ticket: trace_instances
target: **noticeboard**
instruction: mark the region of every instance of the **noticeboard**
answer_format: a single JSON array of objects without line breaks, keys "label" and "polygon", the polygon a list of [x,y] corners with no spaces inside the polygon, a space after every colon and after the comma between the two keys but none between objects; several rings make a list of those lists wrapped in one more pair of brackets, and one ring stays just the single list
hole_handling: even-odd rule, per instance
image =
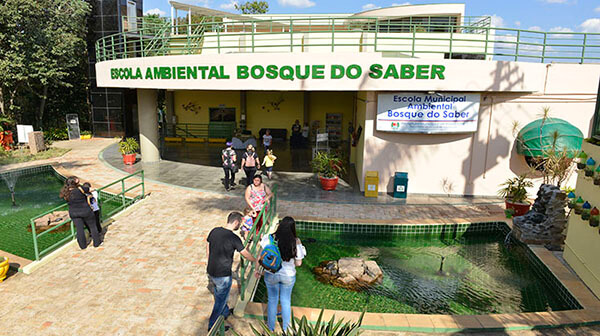
[{"label": "noticeboard", "polygon": [[422,133],[426,134],[463,133],[476,132],[480,100],[480,94],[466,93],[430,93],[403,92],[399,93],[379,94],[378,99],[376,129],[380,131],[404,133]]},{"label": "noticeboard", "polygon": [[80,139],[80,128],[79,124],[78,115],[76,114],[68,114],[67,113],[66,118],[69,140],[73,140]]}]

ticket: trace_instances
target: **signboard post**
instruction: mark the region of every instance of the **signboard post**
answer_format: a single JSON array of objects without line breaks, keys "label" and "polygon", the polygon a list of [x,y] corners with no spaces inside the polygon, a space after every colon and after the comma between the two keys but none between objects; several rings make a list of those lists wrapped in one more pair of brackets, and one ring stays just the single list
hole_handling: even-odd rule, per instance
[{"label": "signboard post", "polygon": [[66,117],[66,121],[67,123],[69,140],[75,140],[75,139],[79,140],[80,138],[80,130],[78,116],[77,114],[67,114]]},{"label": "signboard post", "polygon": [[476,132],[480,100],[480,94],[464,93],[433,93],[404,92],[400,93],[378,94],[378,100],[376,130],[381,131],[403,133],[422,133],[427,134],[462,133]]}]

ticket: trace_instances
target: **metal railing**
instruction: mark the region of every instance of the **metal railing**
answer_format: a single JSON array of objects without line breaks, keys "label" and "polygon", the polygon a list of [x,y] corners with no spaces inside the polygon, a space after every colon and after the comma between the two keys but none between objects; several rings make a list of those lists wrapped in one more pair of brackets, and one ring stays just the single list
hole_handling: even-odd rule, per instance
[{"label": "metal railing", "polygon": [[[562,62],[583,63],[600,62],[600,33],[548,32],[490,27],[487,19],[459,24],[429,23],[412,24],[389,19],[360,17],[314,17],[266,20],[250,19],[223,22],[221,18],[208,18],[201,23],[172,25],[166,21],[157,33],[155,25],[144,26],[137,31],[110,35],[96,41],[97,61],[160,55],[215,53],[278,52],[368,51],[377,52],[389,52],[400,57],[426,57],[430,53],[445,58],[486,59],[538,62]],[[182,32],[176,35],[173,31]]]},{"label": "metal railing", "polygon": [[176,123],[178,124],[167,123],[162,131],[165,137],[190,138],[202,138],[206,139],[211,138],[231,138],[233,135],[235,127],[235,122],[218,122],[214,123]]},{"label": "metal railing", "polygon": [[[100,213],[101,215],[100,220],[107,218],[129,206],[139,199],[143,198],[145,194],[144,170],[129,175],[111,183],[98,189],[98,203],[101,209],[105,205],[120,203],[111,210],[104,214]],[[39,233],[36,232],[35,220],[42,217],[57,211],[68,211],[68,204],[65,203],[59,206],[34,217],[30,219],[30,223],[33,241],[35,260],[38,260],[45,255],[75,238],[76,232],[73,222],[70,218],[49,229]],[[70,224],[70,232],[67,236],[44,249],[40,251],[39,246],[39,241],[41,237],[65,227]],[[141,178],[141,182],[137,183],[127,188],[124,181],[138,176]],[[126,194],[127,193],[141,186],[141,193],[132,197],[127,197]],[[114,186],[120,186],[121,192],[114,194],[106,190]]]},{"label": "metal railing", "polygon": [[[261,237],[270,231],[277,214],[277,192],[278,186],[274,184],[272,191],[273,195],[269,202],[260,212],[256,218],[251,230],[244,241],[244,245],[249,252],[254,256],[256,255]],[[254,263],[249,262],[242,258],[240,262],[241,263],[240,270],[240,298],[243,302],[246,298],[246,291],[255,270]],[[258,231],[256,229],[258,225],[257,225],[262,219],[262,225]]]},{"label": "metal railing", "polygon": [[209,331],[207,336],[224,336],[225,334],[225,320],[223,316],[222,315],[218,317],[218,318],[213,326]]}]

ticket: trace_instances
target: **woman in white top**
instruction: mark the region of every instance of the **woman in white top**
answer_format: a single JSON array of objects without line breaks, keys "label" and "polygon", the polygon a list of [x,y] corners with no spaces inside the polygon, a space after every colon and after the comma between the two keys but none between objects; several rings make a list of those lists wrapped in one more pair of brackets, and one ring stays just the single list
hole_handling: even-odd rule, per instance
[{"label": "woman in white top", "polygon": [[[281,302],[282,330],[286,331],[290,324],[291,316],[291,296],[296,277],[296,268],[302,265],[302,259],[306,256],[306,251],[296,233],[295,220],[291,217],[287,216],[280,221],[277,229],[273,236],[280,251],[282,258],[282,268],[276,273],[265,271],[264,278],[268,294],[268,307],[267,311],[268,317],[267,324],[270,330],[274,332],[277,315],[277,310],[278,302]],[[260,242],[260,246],[264,249],[270,242],[269,235],[265,235]]]}]

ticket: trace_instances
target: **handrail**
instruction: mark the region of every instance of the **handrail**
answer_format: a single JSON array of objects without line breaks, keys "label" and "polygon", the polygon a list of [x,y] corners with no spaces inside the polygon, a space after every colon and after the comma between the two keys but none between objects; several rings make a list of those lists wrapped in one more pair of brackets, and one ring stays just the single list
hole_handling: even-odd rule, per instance
[{"label": "handrail", "polygon": [[[126,176],[107,185],[97,189],[98,195],[98,203],[102,209],[102,204],[110,201],[118,197],[121,197],[121,205],[106,214],[102,215],[102,210],[100,213],[100,221],[104,217],[108,217],[132,204],[137,200],[143,198],[145,194],[145,190],[144,171],[142,170]],[[65,243],[75,238],[76,234],[74,224],[70,218],[51,228],[40,233],[36,233],[35,220],[56,211],[63,211],[68,210],[68,204],[64,203],[56,207],[30,219],[30,223],[33,241],[35,260],[39,260],[40,257],[61,246]],[[70,223],[70,234],[64,238],[48,247],[40,251],[39,248],[39,238]],[[127,188],[125,188],[125,181],[136,176],[141,177],[141,182]],[[121,184],[121,192],[117,194],[111,194],[105,190],[119,183]],[[125,196],[126,193],[141,186],[142,193],[131,198]],[[105,200],[106,195],[110,196]]]},{"label": "handrail", "polygon": [[[159,55],[203,53],[208,50],[214,53],[245,52],[310,52],[311,47],[324,52],[323,46],[335,51],[342,47],[356,47],[356,51],[396,52],[411,57],[422,57],[430,54],[475,55],[477,59],[515,60],[520,61],[589,63],[600,62],[600,33],[547,32],[519,29],[491,27],[489,17],[473,21],[462,20],[458,24],[438,22],[431,19],[426,22],[400,22],[384,18],[330,16],[326,17],[233,20],[224,22],[217,18],[204,18],[200,23],[186,24],[164,23],[157,32],[156,23],[143,26],[138,34],[132,31],[110,35],[99,39],[96,43],[98,61]],[[182,44],[172,43],[183,39],[187,42]]]},{"label": "handrail", "polygon": [[220,315],[213,326],[209,331],[207,336],[224,336],[225,334],[225,323],[224,325],[225,320],[223,316],[224,315]]},{"label": "handrail", "polygon": [[[277,192],[278,186],[277,184],[273,186],[272,192],[273,194],[270,201],[260,212],[256,218],[254,223],[244,242],[244,245],[249,252],[254,256],[256,255],[261,237],[270,231],[277,213]],[[240,297],[242,301],[245,300],[246,290],[254,272],[254,263],[249,262],[242,258],[240,262],[241,263],[240,270]],[[262,225],[258,232],[256,231],[257,223],[259,223],[262,218]]]}]

